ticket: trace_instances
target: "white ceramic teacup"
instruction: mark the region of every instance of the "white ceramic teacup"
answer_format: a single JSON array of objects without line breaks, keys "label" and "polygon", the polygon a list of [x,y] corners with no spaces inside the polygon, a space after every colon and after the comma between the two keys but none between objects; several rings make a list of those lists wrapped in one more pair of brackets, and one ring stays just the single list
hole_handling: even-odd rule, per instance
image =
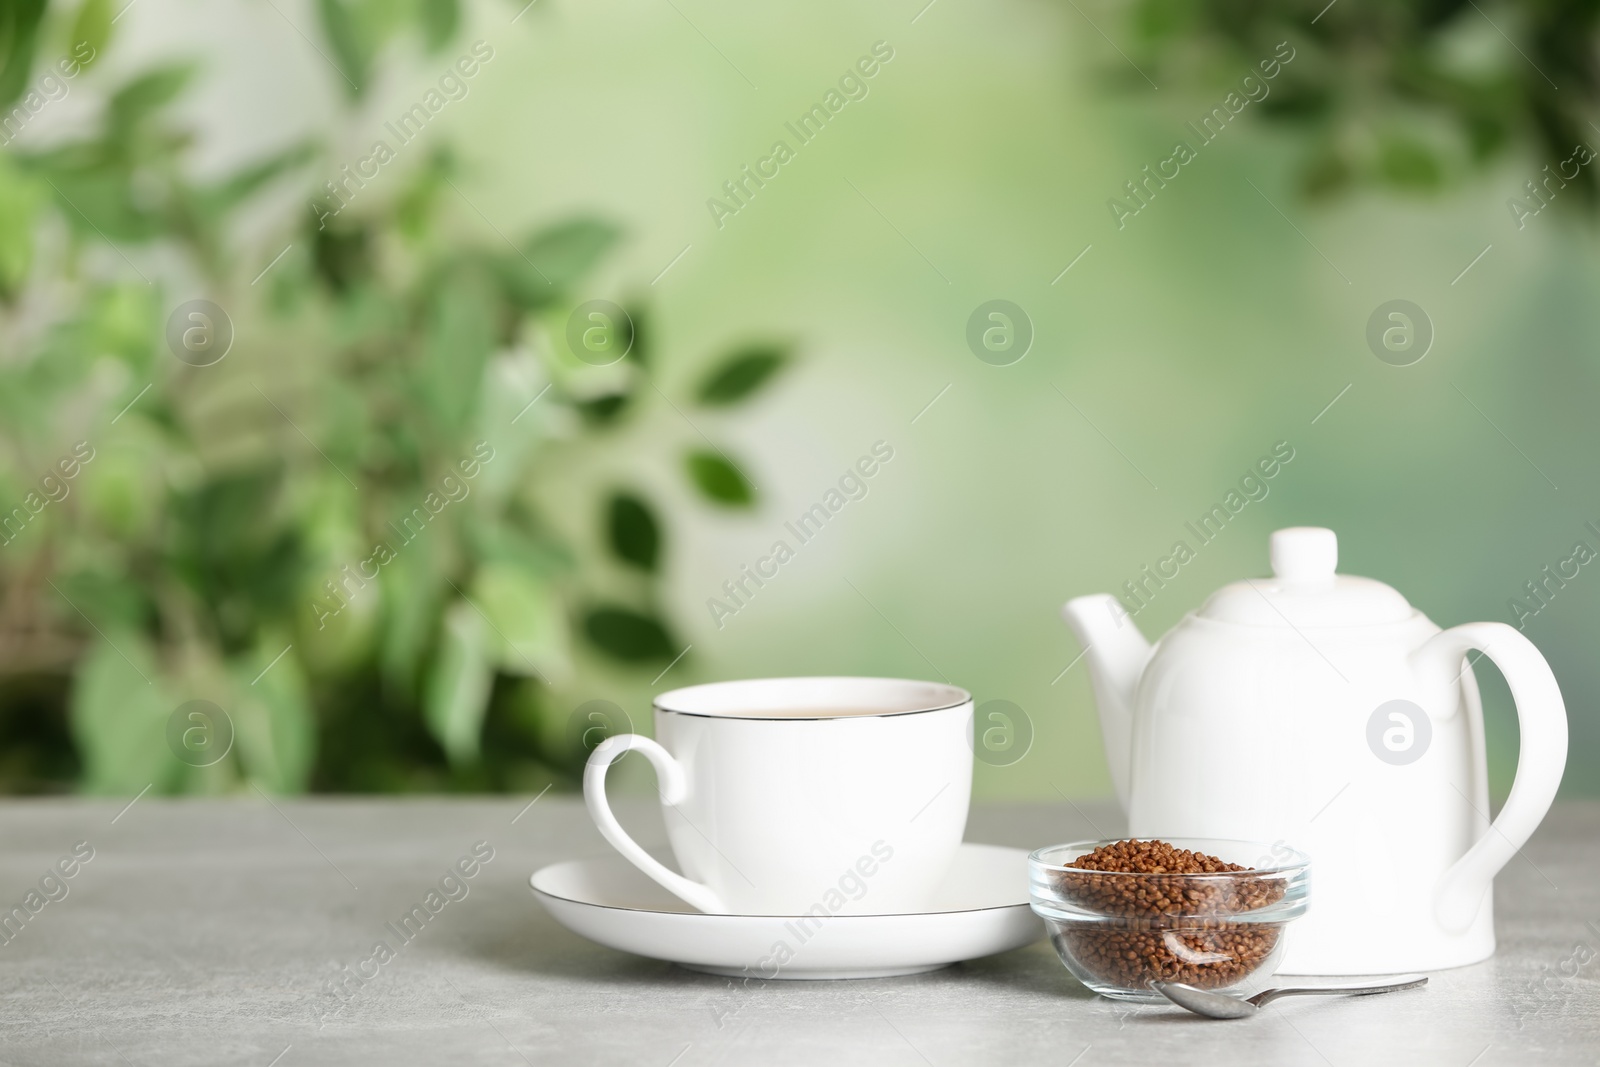
[{"label": "white ceramic teacup", "polygon": [[[588,809],[604,838],[644,873],[694,907],[708,913],[817,915],[907,912],[922,908],[946,874],[964,834],[971,789],[973,702],[967,691],[944,684],[876,678],[818,677],[721,682],[662,693],[653,703],[656,740],[633,734],[611,737],[595,748],[585,769],[584,790]],[[620,827],[606,800],[605,777],[609,764],[633,748],[650,759],[657,776],[670,843],[683,874],[673,872],[646,852]]]}]

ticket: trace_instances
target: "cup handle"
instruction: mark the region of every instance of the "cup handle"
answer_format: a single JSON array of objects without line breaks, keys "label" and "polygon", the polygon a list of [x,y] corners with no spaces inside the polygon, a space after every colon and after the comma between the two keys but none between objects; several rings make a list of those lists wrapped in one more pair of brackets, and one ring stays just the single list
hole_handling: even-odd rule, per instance
[{"label": "cup handle", "polygon": [[715,914],[726,914],[730,911],[711,889],[669,869],[638,845],[620,825],[609,807],[605,790],[605,778],[610,765],[628,751],[636,749],[648,758],[656,771],[662,804],[673,807],[687,797],[689,786],[682,765],[656,741],[638,734],[625,734],[609,738],[596,747],[588,759],[584,775],[584,792],[587,809],[601,834],[622,856],[664,888],[700,911]]},{"label": "cup handle", "polygon": [[1488,830],[1442,876],[1435,895],[1435,917],[1446,930],[1460,933],[1475,919],[1491,880],[1532,834],[1552,804],[1564,771],[1568,741],[1568,726],[1563,699],[1550,667],[1532,643],[1519,632],[1506,624],[1481,622],[1461,625],[1434,635],[1413,654],[1413,661],[1427,683],[1452,684],[1461,679],[1464,655],[1475,649],[1488,656],[1504,675],[1517,709],[1520,743],[1517,771],[1508,799]]}]

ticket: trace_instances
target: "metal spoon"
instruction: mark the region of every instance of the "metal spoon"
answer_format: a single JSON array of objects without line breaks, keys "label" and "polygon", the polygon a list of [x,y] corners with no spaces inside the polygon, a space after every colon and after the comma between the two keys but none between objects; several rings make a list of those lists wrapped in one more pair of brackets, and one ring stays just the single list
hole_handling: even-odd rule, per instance
[{"label": "metal spoon", "polygon": [[1151,986],[1173,1003],[1202,1016],[1219,1019],[1238,1019],[1256,1014],[1261,1007],[1280,997],[1302,995],[1339,995],[1358,996],[1384,993],[1419,987],[1429,982],[1426,976],[1402,976],[1383,985],[1353,986],[1287,987],[1268,989],[1249,998],[1203,990],[1188,984],[1165,981],[1154,981]]}]

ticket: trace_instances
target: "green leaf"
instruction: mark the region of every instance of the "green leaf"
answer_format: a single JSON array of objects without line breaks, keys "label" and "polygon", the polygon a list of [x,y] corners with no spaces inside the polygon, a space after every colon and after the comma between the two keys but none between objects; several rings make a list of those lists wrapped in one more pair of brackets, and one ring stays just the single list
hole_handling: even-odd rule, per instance
[{"label": "green leaf", "polygon": [[553,589],[533,571],[507,563],[498,563],[481,567],[473,583],[473,601],[489,620],[495,665],[505,673],[534,676],[548,682],[565,680],[570,671],[566,620],[559,600]]},{"label": "green leaf", "polygon": [[627,359],[643,368],[648,368],[652,354],[650,346],[653,340],[653,334],[650,329],[651,313],[646,306],[635,305],[625,308],[633,332],[629,341]]},{"label": "green leaf", "polygon": [[459,0],[420,0],[420,9],[419,13],[424,41],[429,51],[437,51],[450,41],[456,32],[460,19]]},{"label": "green leaf", "polygon": [[240,169],[222,181],[197,191],[194,196],[199,210],[217,221],[279,176],[296,168],[315,157],[315,147],[310,141],[289,147],[283,151]]},{"label": "green leaf", "polygon": [[0,296],[8,296],[16,292],[26,279],[33,260],[33,238],[38,210],[44,199],[41,193],[46,187],[24,176],[7,156],[0,156]]},{"label": "green leaf", "polygon": [[173,524],[167,564],[172,574],[186,581],[195,595],[207,602],[228,638],[247,631],[256,612],[288,613],[292,606],[294,579],[301,571],[301,530],[282,521],[280,495],[287,475],[280,461],[268,459],[263,466],[220,472],[186,491],[172,494],[167,513]]},{"label": "green leaf", "polygon": [[151,358],[154,354],[153,337],[160,335],[162,323],[168,312],[155,288],[136,281],[107,286],[94,294],[87,308],[91,330],[90,344],[95,352],[114,355],[126,362],[135,375],[150,375]]},{"label": "green leaf", "polygon": [[[153,606],[147,599],[148,590],[137,581],[113,568],[83,570],[54,579],[63,594],[69,597],[74,607],[103,629],[135,632],[154,617]],[[96,467],[94,472],[97,477],[102,468]]]},{"label": "green leaf", "polygon": [[481,516],[465,530],[470,552],[483,564],[507,564],[526,570],[544,582],[571,568],[571,556],[553,532],[543,530],[525,514],[525,509],[519,502],[512,502],[501,522]]},{"label": "green leaf", "polygon": [[133,193],[130,174],[120,168],[109,167],[102,170],[84,170],[57,174],[50,178],[60,215],[70,227],[88,237],[101,236],[110,241],[140,242],[152,239],[162,233],[162,220],[139,204]]},{"label": "green leaf", "polygon": [[373,57],[373,49],[366,39],[356,14],[344,0],[318,0],[318,9],[325,35],[335,54],[336,65],[342,76],[341,81],[351,98],[359,98],[365,90]]},{"label": "green leaf", "polygon": [[698,450],[688,454],[686,462],[689,475],[696,487],[711,501],[730,507],[747,507],[754,503],[754,488],[738,468],[718,452]]},{"label": "green leaf", "polygon": [[1134,8],[1133,26],[1141,39],[1150,43],[1163,43],[1186,34],[1191,36],[1198,35],[1197,24],[1199,20],[1192,5],[1185,0],[1147,0]]},{"label": "green leaf", "polygon": [[70,709],[73,737],[84,764],[81,785],[89,793],[132,796],[154,782],[157,792],[170,792],[189,770],[168,747],[166,733],[168,719],[177,706],[156,683],[159,678],[154,658],[143,640],[131,631],[113,631],[111,636],[95,642],[79,664],[75,674]]},{"label": "green leaf", "polygon": [[521,256],[514,261],[532,269],[540,284],[551,290],[564,290],[587,274],[613,245],[621,234],[617,228],[599,219],[579,217],[554,225],[536,234],[524,244]]},{"label": "green leaf", "polygon": [[0,104],[9,104],[24,91],[31,73],[40,22],[46,6],[45,0],[14,0],[0,6]]},{"label": "green leaf", "polygon": [[306,679],[294,651],[267,643],[230,667],[237,695],[231,714],[235,730],[237,750],[246,773],[276,793],[303,793],[309,782],[316,751],[316,726]]},{"label": "green leaf", "polygon": [[394,214],[399,230],[411,240],[421,242],[430,234],[441,196],[450,188],[446,182],[458,173],[455,150],[448,142],[431,151],[422,164],[403,177],[400,192],[395,201]]},{"label": "green leaf", "polygon": [[[310,228],[314,270],[346,305],[357,301],[353,293],[358,293],[373,273],[374,238],[370,228],[358,222],[345,223],[341,222],[321,228]],[[309,211],[306,216],[308,223],[313,220]]]},{"label": "green leaf", "polygon": [[786,349],[773,345],[758,345],[739,350],[728,357],[701,382],[697,397],[700,403],[715,406],[730,405],[744,400],[763,386],[788,360]]},{"label": "green leaf", "polygon": [[618,492],[611,497],[607,511],[607,526],[611,550],[620,559],[648,572],[657,570],[661,539],[659,526],[649,506],[639,497],[627,492]]},{"label": "green leaf", "polygon": [[591,399],[573,401],[573,405],[585,422],[592,426],[601,428],[609,426],[618,420],[627,408],[631,397],[630,393],[623,392],[602,395]]},{"label": "green leaf", "polygon": [[676,654],[675,646],[664,625],[656,618],[624,607],[604,606],[590,610],[584,621],[584,633],[596,647],[615,658],[630,663],[667,658]]},{"label": "green leaf", "polygon": [[1326,199],[1345,192],[1351,187],[1355,176],[1354,170],[1337,145],[1330,143],[1311,153],[1302,164],[1298,180],[1301,192],[1308,200]]},{"label": "green leaf", "polygon": [[475,608],[465,601],[456,601],[447,612],[439,652],[424,693],[424,721],[433,737],[439,742],[454,766],[474,762],[479,758],[482,725],[488,704],[492,680],[487,627]]},{"label": "green leaf", "polygon": [[193,77],[195,70],[194,64],[179,63],[159,66],[133,79],[116,92],[108,102],[107,127],[112,135],[124,140],[129,139],[135,127],[175,99]]},{"label": "green leaf", "polygon": [[419,672],[440,611],[446,586],[436,571],[438,556],[434,540],[423,534],[407,544],[391,526],[384,540],[396,550],[397,557],[382,568],[381,575],[386,609],[380,648],[380,665],[386,683],[401,693],[410,694],[416,691]]},{"label": "green leaf", "polygon": [[483,375],[496,339],[497,314],[488,289],[473,272],[452,276],[436,294],[428,309],[425,366],[422,378],[423,402],[434,410],[442,427],[453,436],[465,427],[480,394]]},{"label": "green leaf", "polygon": [[[91,466],[79,477],[75,521],[120,545],[160,545],[169,532],[166,470],[173,459],[167,437],[140,408],[150,397],[146,395],[119,424],[115,447],[96,449]],[[112,583],[99,588],[95,599],[108,618],[127,618],[126,625],[137,630],[152,617],[132,612],[130,600],[119,598],[118,589],[137,594],[141,602],[163,587],[138,574],[122,553],[101,555],[98,550],[82,568],[81,575],[104,575],[100,580]],[[113,411],[133,402],[139,388],[128,388],[102,410]],[[76,601],[77,595],[68,589],[68,594]]]},{"label": "green leaf", "polygon": [[1380,148],[1379,169],[1383,179],[1393,187],[1414,192],[1431,192],[1442,186],[1444,178],[1442,166],[1432,148],[1422,141],[1403,135],[1395,134],[1385,138]]},{"label": "green leaf", "polygon": [[108,43],[112,28],[113,10],[110,0],[85,0],[75,19],[69,44],[71,59],[77,62],[80,70],[86,69],[97,59]]}]

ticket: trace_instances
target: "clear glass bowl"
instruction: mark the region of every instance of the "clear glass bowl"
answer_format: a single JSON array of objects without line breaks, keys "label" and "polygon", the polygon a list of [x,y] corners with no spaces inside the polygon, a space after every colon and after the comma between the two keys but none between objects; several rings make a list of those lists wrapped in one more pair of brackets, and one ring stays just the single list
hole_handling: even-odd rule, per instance
[{"label": "clear glass bowl", "polygon": [[1286,925],[1306,911],[1309,886],[1309,859],[1303,854],[1285,847],[1230,839],[1148,838],[1254,869],[1200,874],[1105,872],[1072,868],[1070,862],[1112,841],[1089,841],[1051,846],[1034,851],[1029,858],[1031,906],[1046,922],[1056,951],[1070,972],[1092,990],[1109,998],[1150,1002],[1164,999],[1149,986],[1155,980],[1179,981],[1214,991],[1245,991],[1273,973],[1284,949]]}]

